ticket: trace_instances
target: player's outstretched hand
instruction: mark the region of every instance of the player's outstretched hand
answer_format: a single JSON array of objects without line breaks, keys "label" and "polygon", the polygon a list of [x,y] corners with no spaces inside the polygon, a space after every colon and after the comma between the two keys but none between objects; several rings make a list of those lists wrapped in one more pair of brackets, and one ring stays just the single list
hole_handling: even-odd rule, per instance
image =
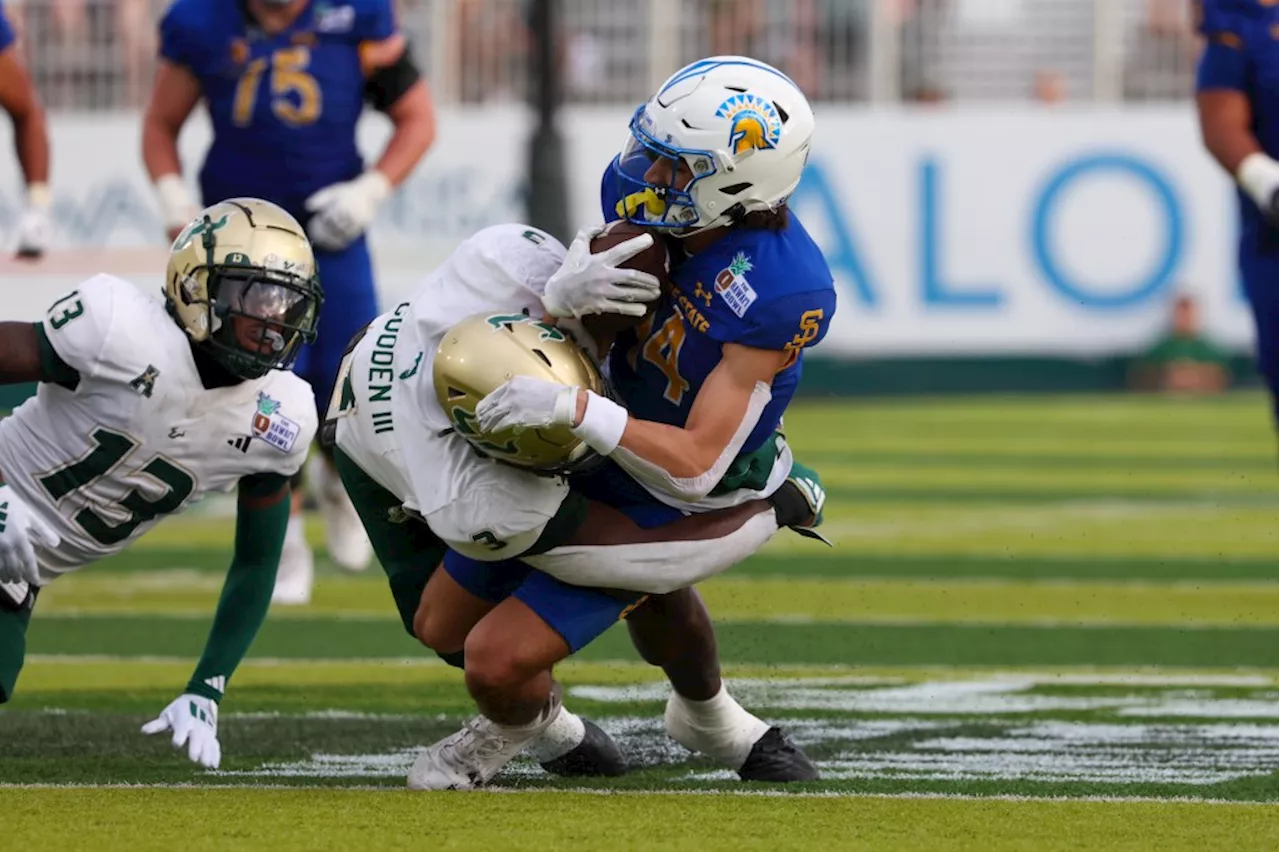
[{"label": "player's outstretched hand", "polygon": [[622,268],[618,265],[629,260],[653,245],[654,237],[650,234],[641,234],[597,254],[591,254],[591,241],[605,231],[605,226],[581,229],[571,244],[564,262],[548,281],[543,298],[544,308],[553,316],[564,318],[610,313],[641,317],[647,312],[647,304],[660,296],[660,283],[656,277],[640,270]]},{"label": "player's outstretched hand", "polygon": [[60,535],[27,506],[9,485],[0,485],[0,582],[39,584],[38,566],[34,548],[38,545],[53,547],[60,543]]},{"label": "player's outstretched hand", "polygon": [[186,748],[189,759],[211,769],[216,769],[220,765],[221,749],[217,736],[217,702],[205,697],[192,694],[183,694],[168,705],[157,718],[142,726],[141,733],[150,735],[172,730],[172,742],[175,749]]},{"label": "player's outstretched hand", "polygon": [[339,251],[354,242],[372,223],[378,207],[391,193],[391,185],[386,176],[376,169],[370,169],[355,179],[327,186],[310,196],[305,203],[306,209],[314,214],[307,226],[307,232],[316,248],[329,251]]},{"label": "player's outstretched hand", "polygon": [[490,433],[512,428],[518,431],[531,428],[535,429],[556,425],[572,425],[576,412],[578,388],[527,376],[515,376],[483,398],[476,407],[477,422],[482,432]]}]

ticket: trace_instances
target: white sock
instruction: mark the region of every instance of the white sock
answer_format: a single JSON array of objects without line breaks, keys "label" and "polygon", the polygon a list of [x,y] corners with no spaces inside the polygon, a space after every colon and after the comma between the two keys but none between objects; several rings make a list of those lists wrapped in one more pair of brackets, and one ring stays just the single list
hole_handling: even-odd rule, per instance
[{"label": "white sock", "polygon": [[730,695],[723,684],[716,695],[706,701],[695,701],[673,693],[666,712],[668,732],[685,747],[708,756],[735,770],[742,766],[754,745],[770,727],[767,723],[747,711]]},{"label": "white sock", "polygon": [[297,513],[290,516],[287,527],[285,540],[287,544],[306,547],[305,530],[305,524],[304,517],[301,513]]},{"label": "white sock", "polygon": [[560,712],[544,731],[528,746],[529,753],[538,763],[546,763],[563,756],[581,744],[585,736],[585,728],[581,718],[561,706]]}]

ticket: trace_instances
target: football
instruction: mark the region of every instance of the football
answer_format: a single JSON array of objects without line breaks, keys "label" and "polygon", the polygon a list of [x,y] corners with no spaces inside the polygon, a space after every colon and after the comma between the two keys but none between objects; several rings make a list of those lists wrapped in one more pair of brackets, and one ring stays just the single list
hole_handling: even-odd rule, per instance
[{"label": "football", "polygon": [[[653,234],[654,242],[650,247],[619,265],[624,268],[637,269],[653,275],[658,279],[664,291],[668,288],[670,259],[667,245],[661,234],[632,223],[618,221],[610,225],[607,230],[591,241],[592,254],[597,254],[645,232]],[[601,351],[608,347],[618,332],[641,324],[656,310],[659,300],[649,303],[649,309],[643,317],[633,317],[616,314],[593,315],[583,318],[583,326],[601,346]]]}]

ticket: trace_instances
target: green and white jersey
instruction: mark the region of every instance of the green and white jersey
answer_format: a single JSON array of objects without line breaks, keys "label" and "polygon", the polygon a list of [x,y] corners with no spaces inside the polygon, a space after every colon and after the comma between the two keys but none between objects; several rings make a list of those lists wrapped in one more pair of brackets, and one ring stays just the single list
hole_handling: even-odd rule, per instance
[{"label": "green and white jersey", "polygon": [[0,476],[62,536],[55,548],[36,548],[43,582],[120,551],[168,515],[178,513],[210,492],[228,492],[245,476],[261,473],[295,474],[303,464],[317,426],[311,386],[291,373],[279,371],[229,387],[206,389],[201,382],[186,334],[170,318],[163,303],[117,277],[99,274],[53,304],[38,327],[43,363],[60,381],[40,384],[38,393],[0,423]]},{"label": "green and white jersey", "polygon": [[468,442],[451,430],[452,423],[439,405],[433,385],[433,364],[437,347],[449,328],[467,317],[483,312],[541,315],[544,284],[563,262],[567,250],[556,239],[525,225],[508,224],[486,228],[462,243],[445,262],[420,283],[411,299],[373,321],[348,362],[352,401],[338,414],[337,444],[361,469],[425,521],[435,534],[456,551],[481,560],[513,557],[533,546],[570,493],[564,478],[540,476],[480,456]]}]

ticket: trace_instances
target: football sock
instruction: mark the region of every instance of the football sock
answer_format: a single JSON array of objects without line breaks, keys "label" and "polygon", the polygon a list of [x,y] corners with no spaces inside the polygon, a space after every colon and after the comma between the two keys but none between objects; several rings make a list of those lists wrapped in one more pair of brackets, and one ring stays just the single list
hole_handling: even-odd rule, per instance
[{"label": "football sock", "polygon": [[665,716],[668,731],[677,742],[693,751],[697,751],[735,770],[742,766],[754,745],[769,729],[769,725],[743,708],[728,692],[723,683],[718,693],[710,699],[703,701],[690,700],[674,692],[668,703]]}]

